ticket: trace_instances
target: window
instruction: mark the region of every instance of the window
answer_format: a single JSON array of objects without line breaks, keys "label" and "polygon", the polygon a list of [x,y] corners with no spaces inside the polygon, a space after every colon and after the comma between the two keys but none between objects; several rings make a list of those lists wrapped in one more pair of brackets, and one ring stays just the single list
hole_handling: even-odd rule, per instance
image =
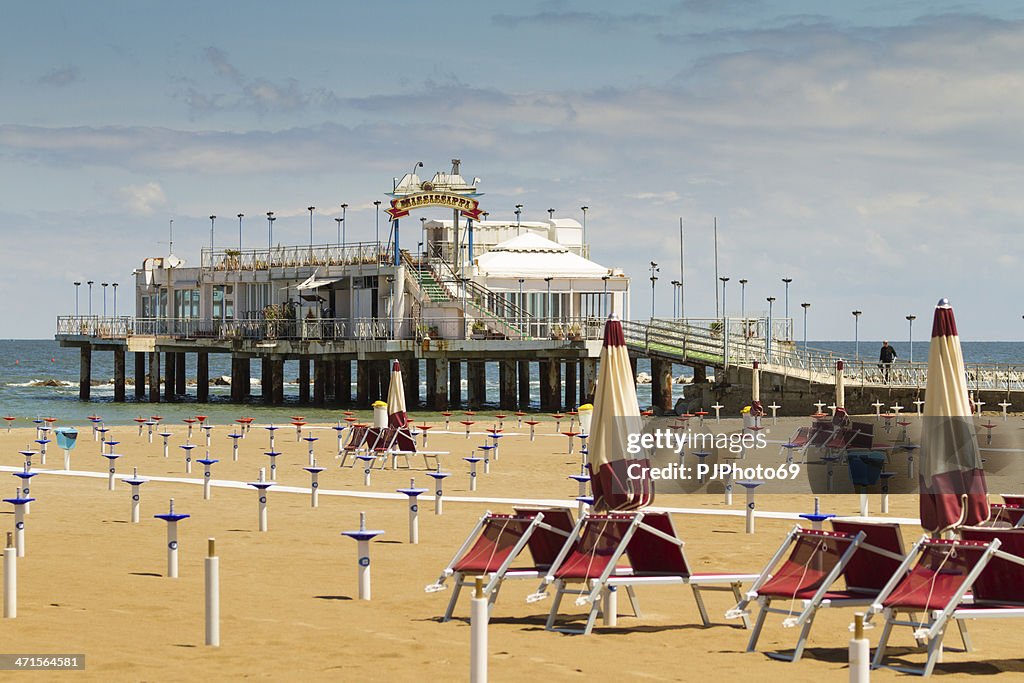
[{"label": "window", "polygon": [[174,317],[179,319],[196,318],[200,318],[200,293],[198,289],[190,289],[188,290],[176,290],[174,293]]}]

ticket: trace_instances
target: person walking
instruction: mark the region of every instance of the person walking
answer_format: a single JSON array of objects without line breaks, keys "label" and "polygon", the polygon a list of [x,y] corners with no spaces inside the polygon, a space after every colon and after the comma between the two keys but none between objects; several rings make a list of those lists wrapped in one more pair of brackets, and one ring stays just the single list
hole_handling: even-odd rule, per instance
[{"label": "person walking", "polygon": [[895,349],[884,340],[881,347],[879,359],[880,363],[880,369],[882,370],[884,381],[888,383],[890,380],[891,368],[892,364],[897,356]]}]

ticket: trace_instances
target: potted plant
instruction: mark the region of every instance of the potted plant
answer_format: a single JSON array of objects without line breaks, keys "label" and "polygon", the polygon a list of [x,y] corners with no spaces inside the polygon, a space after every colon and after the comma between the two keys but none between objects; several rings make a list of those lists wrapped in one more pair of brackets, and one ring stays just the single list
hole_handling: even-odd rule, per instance
[{"label": "potted plant", "polygon": [[472,326],[472,339],[485,339],[487,332],[487,328],[485,324],[481,321],[475,321]]},{"label": "potted plant", "polygon": [[577,340],[577,341],[582,339],[582,333],[581,326],[577,323],[572,323],[568,328],[568,338],[571,340]]},{"label": "potted plant", "polygon": [[554,340],[563,340],[565,337],[565,335],[561,325],[556,323],[552,326],[551,331],[551,338]]}]

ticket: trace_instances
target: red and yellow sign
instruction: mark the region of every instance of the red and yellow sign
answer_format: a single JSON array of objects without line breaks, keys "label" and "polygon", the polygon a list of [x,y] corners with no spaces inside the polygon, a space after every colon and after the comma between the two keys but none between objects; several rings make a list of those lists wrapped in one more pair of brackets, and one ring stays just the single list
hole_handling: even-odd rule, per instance
[{"label": "red and yellow sign", "polygon": [[475,199],[462,195],[449,192],[437,191],[425,191],[396,198],[391,200],[391,208],[386,210],[393,220],[409,215],[411,210],[423,207],[432,206],[446,207],[458,210],[462,215],[475,220],[479,220],[482,212]]}]

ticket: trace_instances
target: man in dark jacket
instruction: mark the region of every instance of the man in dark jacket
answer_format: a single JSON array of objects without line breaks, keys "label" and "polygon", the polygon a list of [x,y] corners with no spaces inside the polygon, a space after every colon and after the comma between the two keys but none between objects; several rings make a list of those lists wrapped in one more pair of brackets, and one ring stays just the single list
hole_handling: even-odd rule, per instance
[{"label": "man in dark jacket", "polygon": [[889,345],[887,341],[883,341],[879,356],[880,364],[883,374],[884,379],[887,383],[890,379],[890,374],[891,366],[897,355],[895,349]]}]

